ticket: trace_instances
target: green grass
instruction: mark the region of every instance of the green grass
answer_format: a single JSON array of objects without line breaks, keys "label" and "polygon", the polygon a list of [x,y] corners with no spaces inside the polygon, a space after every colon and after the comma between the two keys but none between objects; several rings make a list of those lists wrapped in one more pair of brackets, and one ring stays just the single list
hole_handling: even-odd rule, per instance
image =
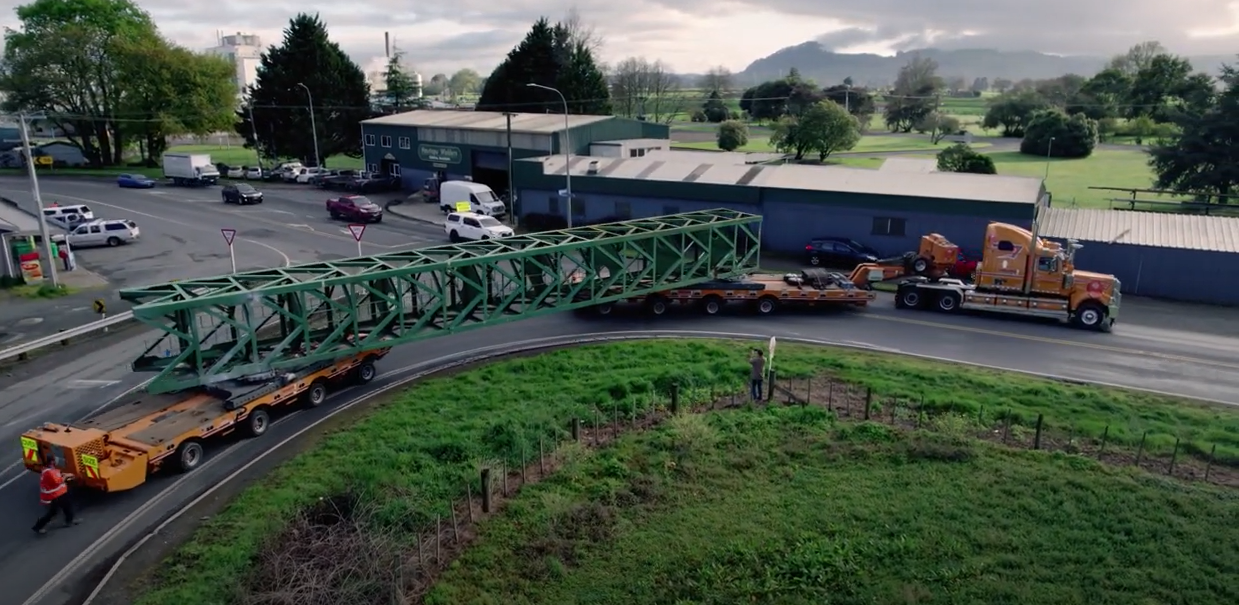
[{"label": "green grass", "polygon": [[72,295],[75,291],[73,288],[62,285],[58,286],[42,283],[35,284],[21,284],[4,287],[0,290],[0,294],[5,294],[17,297],[32,299],[54,299]]},{"label": "green grass", "polygon": [[941,107],[940,109],[942,113],[959,116],[983,116],[989,109],[987,97],[975,97],[959,98],[947,97],[942,99]]},{"label": "green grass", "polygon": [[[942,144],[935,145],[926,137],[902,136],[863,136],[854,148],[845,152],[840,152],[836,154],[879,153],[884,153],[914,151],[934,151],[944,148]],[[775,152],[774,148],[770,145],[768,137],[751,137],[748,144],[738,149],[739,152]],[[711,140],[703,142],[687,142],[683,143],[673,142],[673,147],[686,149],[709,150],[718,150],[717,144]],[[973,144],[974,148],[980,149],[991,146],[987,143]]]},{"label": "green grass", "polygon": [[526,488],[498,517],[483,523],[477,543],[442,575],[424,602],[430,605],[489,603],[520,605],[572,603],[610,604],[647,603],[767,604],[874,603],[1045,605],[1188,602],[1200,605],[1229,605],[1239,599],[1239,531],[1239,496],[1207,487],[1170,485],[1150,477],[1106,469],[1088,458],[1007,451],[985,444],[924,433],[905,435],[879,424],[835,425],[821,409],[778,408],[680,417],[654,431],[628,436],[609,449],[577,457],[554,477]]},{"label": "green grass", "polygon": [[[1056,158],[1049,160],[1048,190],[1052,192],[1055,206],[1073,206],[1088,208],[1110,208],[1109,199],[1126,197],[1124,192],[1089,190],[1090,186],[1148,189],[1152,186],[1153,174],[1147,163],[1147,155],[1140,150],[1097,150],[1090,157],[1082,159],[1062,159]],[[1000,174],[1042,178],[1046,174],[1047,160],[1041,157],[1022,154],[1015,152],[991,153]]]},{"label": "green grass", "polygon": [[[666,403],[670,384],[680,383],[683,403],[705,400],[710,392],[740,389],[747,374],[745,355],[751,343],[712,341],[650,341],[587,347],[498,363],[457,376],[427,380],[379,404],[355,425],[329,434],[313,449],[284,464],[265,480],[250,486],[224,510],[211,518],[152,577],[153,587],[136,602],[143,605],[186,603],[206,605],[227,603],[228,588],[248,576],[254,556],[268,539],[280,533],[297,513],[326,498],[346,493],[363,494],[375,504],[376,521],[408,533],[448,513],[447,502],[462,497],[466,481],[475,480],[478,467],[501,458],[511,462],[529,459],[540,443],[561,441],[571,418],[593,419],[596,409],[624,415]],[[1219,461],[1239,465],[1239,411],[1128,391],[1057,383],[1016,375],[879,354],[784,344],[779,347],[777,365],[780,375],[790,380],[824,372],[874,392],[879,401],[894,397],[924,401],[925,410],[955,411],[967,416],[1009,414],[1017,426],[1031,424],[1038,413],[1045,413],[1047,430],[1071,431],[1078,437],[1107,435],[1111,447],[1135,446],[1147,430],[1146,455],[1167,454],[1176,437],[1183,439],[1179,457],[1204,456],[1215,443]],[[831,502],[818,500],[818,507],[832,508]],[[1128,527],[1119,519],[1111,527]]]}]

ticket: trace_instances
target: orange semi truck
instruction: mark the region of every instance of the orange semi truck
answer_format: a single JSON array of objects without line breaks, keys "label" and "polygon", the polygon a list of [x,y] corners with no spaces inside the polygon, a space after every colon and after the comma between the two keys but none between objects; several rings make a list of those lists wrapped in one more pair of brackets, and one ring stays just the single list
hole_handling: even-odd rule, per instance
[{"label": "orange semi truck", "polygon": [[369,383],[376,375],[375,362],[385,356],[390,349],[381,349],[323,362],[258,382],[233,381],[166,394],[149,394],[73,425],[47,423],[20,436],[25,467],[39,473],[49,456],[57,456],[63,471],[73,477],[78,485],[106,492],[126,491],[144,483],[155,471],[167,468],[186,473],[204,462],[206,442],[237,431],[249,437],[262,436],[270,427],[272,413],[297,406],[316,407],[325,403],[330,387]]},{"label": "orange semi truck", "polygon": [[1059,319],[1085,329],[1109,331],[1117,319],[1121,298],[1121,282],[1113,275],[1076,270],[1074,263],[1075,253],[1083,246],[1072,240],[1066,246],[1040,239],[1027,229],[1003,223],[991,223],[987,226],[982,258],[976,268],[974,283],[945,276],[958,259],[959,248],[937,233],[923,236],[918,250],[897,258],[859,265],[849,279],[862,288],[877,282],[905,278],[897,287],[895,305],[902,309],[932,309],[946,313],[974,310]]}]

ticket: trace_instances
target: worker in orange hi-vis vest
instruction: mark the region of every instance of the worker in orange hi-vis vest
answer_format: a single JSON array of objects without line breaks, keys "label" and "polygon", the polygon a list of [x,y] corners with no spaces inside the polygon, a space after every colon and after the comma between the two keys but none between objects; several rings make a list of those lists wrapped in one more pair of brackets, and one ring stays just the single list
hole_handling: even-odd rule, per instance
[{"label": "worker in orange hi-vis vest", "polygon": [[40,498],[43,505],[47,506],[47,511],[34,525],[33,530],[40,534],[46,534],[46,525],[55,517],[58,512],[63,512],[65,519],[66,527],[80,523],[80,519],[75,519],[68,493],[68,488],[64,477],[57,465],[56,456],[49,456],[40,476]]}]

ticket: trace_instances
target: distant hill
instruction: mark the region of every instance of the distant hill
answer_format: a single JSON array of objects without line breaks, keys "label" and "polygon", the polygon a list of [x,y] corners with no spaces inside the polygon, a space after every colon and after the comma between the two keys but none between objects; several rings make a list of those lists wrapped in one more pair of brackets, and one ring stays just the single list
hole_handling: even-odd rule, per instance
[{"label": "distant hill", "polygon": [[[1031,51],[1010,52],[985,49],[946,50],[928,49],[901,52],[893,58],[871,54],[843,54],[832,52],[816,42],[811,41],[798,45],[784,48],[767,57],[755,61],[736,76],[737,84],[747,86],[784,76],[793,68],[797,68],[803,76],[824,85],[835,84],[850,76],[857,86],[880,86],[892,84],[900,68],[914,55],[930,57],[939,63],[939,76],[965,78],[969,83],[976,77],[1003,78],[1011,80],[1052,78],[1070,73],[1092,75],[1104,66],[1109,58],[1093,56],[1057,56]],[[1198,70],[1214,73],[1223,62],[1236,62],[1236,56],[1190,57]]]}]

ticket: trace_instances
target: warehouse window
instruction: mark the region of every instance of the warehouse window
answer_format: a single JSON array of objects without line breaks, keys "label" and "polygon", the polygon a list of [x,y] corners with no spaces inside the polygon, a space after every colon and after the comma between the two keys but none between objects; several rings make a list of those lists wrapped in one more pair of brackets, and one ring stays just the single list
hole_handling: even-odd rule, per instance
[{"label": "warehouse window", "polygon": [[382,147],[386,148],[390,148],[392,145],[392,138],[388,135],[383,135],[380,141]]},{"label": "warehouse window", "polygon": [[631,206],[630,202],[622,201],[616,201],[614,204],[614,215],[623,219],[629,219],[632,217]]},{"label": "warehouse window", "polygon": [[371,134],[367,134],[365,137],[365,144],[368,146],[375,146],[375,135]]},{"label": "warehouse window", "polygon": [[663,215],[668,215],[679,214],[681,211],[679,207],[674,205],[663,205]]},{"label": "warehouse window", "polygon": [[367,171],[371,173],[378,173],[378,165],[376,164],[369,164],[367,167]]},{"label": "warehouse window", "polygon": [[905,227],[906,219],[899,218],[879,217],[873,218],[873,225],[871,234],[877,236],[892,236],[901,237],[905,235]]},{"label": "warehouse window", "polygon": [[410,137],[399,137],[398,141],[400,149],[411,149],[411,141]]}]

